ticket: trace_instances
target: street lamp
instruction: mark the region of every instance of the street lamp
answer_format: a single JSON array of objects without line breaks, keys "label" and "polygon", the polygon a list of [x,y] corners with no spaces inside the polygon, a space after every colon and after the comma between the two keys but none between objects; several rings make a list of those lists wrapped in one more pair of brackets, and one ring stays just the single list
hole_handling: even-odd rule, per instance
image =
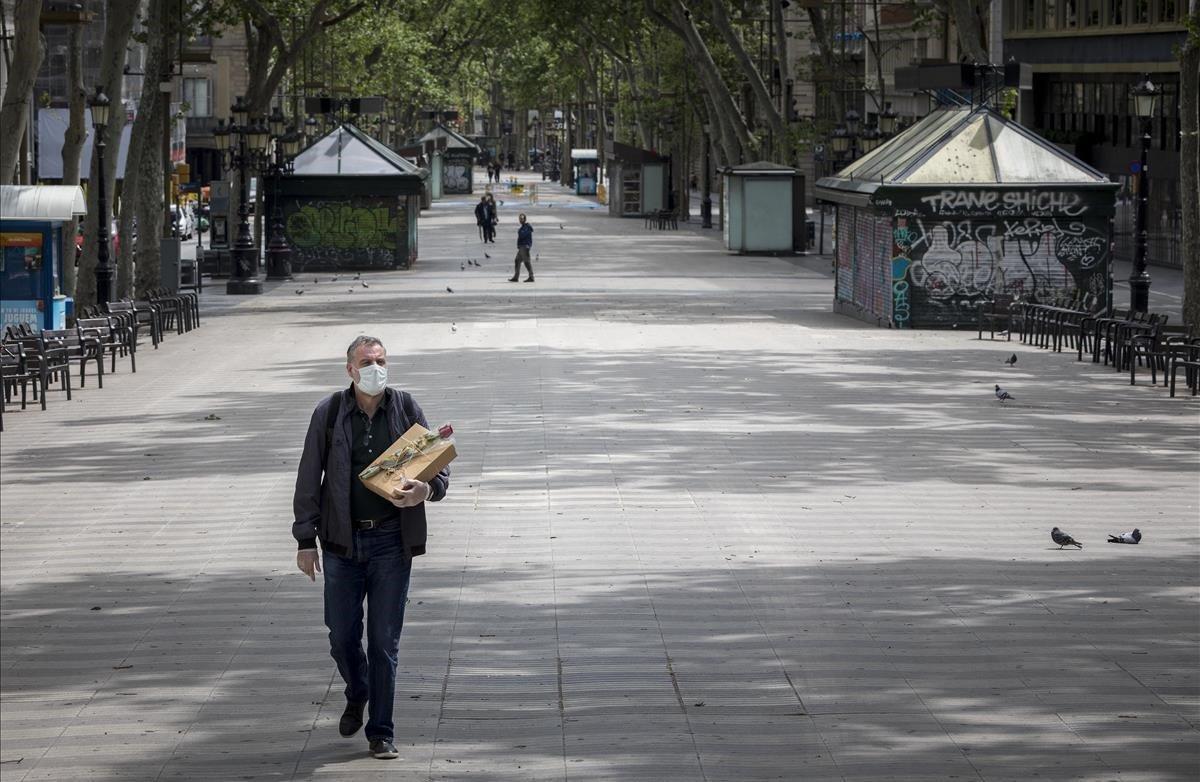
[{"label": "street lamp", "polygon": [[711,136],[712,128],[711,124],[706,123],[703,127],[704,159],[703,194],[701,205],[702,228],[712,228],[711,169],[710,155],[711,151]]},{"label": "street lamp", "polygon": [[1147,271],[1147,261],[1148,155],[1151,139],[1151,123],[1161,89],[1152,83],[1148,75],[1131,90],[1135,112],[1140,119],[1141,143],[1137,186],[1138,192],[1136,218],[1136,236],[1134,265],[1129,279],[1130,291],[1130,310],[1145,313],[1148,309],[1148,297],[1151,279]]},{"label": "street lamp", "polygon": [[258,253],[249,224],[248,181],[250,171],[263,166],[270,130],[260,122],[250,125],[248,108],[242,96],[238,97],[231,110],[232,122],[228,125],[220,121],[214,132],[217,146],[230,169],[236,168],[239,176],[239,198],[237,238],[233,250],[233,274],[227,285],[226,294],[260,294],[263,286],[258,278]]},{"label": "street lamp", "polygon": [[270,166],[272,178],[272,217],[271,236],[267,251],[267,280],[284,280],[291,279],[290,257],[292,251],[286,237],[279,193],[281,175],[292,173],[294,156],[299,152],[303,135],[290,126],[284,133],[283,126],[286,120],[276,108],[277,117],[274,113],[271,119],[272,136],[274,140],[274,156]]},{"label": "street lamp", "polygon": [[868,126],[863,132],[861,138],[861,148],[864,155],[869,153],[879,146],[881,139],[881,133],[875,126]]},{"label": "street lamp", "polygon": [[97,159],[98,236],[97,251],[97,261],[95,269],[96,299],[98,304],[107,305],[112,299],[112,293],[115,271],[110,261],[109,252],[109,223],[104,173],[105,133],[110,111],[110,100],[103,92],[101,86],[97,85],[95,94],[90,102],[94,129],[94,141]]},{"label": "street lamp", "polygon": [[898,115],[892,107],[891,102],[885,102],[885,110],[879,115],[879,130],[884,138],[890,138],[896,131]]}]

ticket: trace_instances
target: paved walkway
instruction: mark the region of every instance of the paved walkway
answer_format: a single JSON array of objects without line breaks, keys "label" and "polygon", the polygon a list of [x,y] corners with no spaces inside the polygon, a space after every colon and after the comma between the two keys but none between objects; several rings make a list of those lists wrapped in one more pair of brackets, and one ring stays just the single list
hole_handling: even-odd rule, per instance
[{"label": "paved walkway", "polygon": [[[537,229],[537,283],[507,284],[516,217],[511,197],[501,209],[500,244],[482,253],[467,200],[439,204],[421,219],[421,259],[416,270],[313,283],[312,275],[249,300],[206,288],[204,327],[139,353],[139,373],[120,370],[69,403],[52,394],[50,410],[6,414],[2,453],[0,774],[8,780],[885,780],[1190,780],[1200,763],[1200,526],[1200,406],[1070,357],[958,332],[883,331],[831,314],[831,283],[819,259],[733,258],[698,231],[652,232],[543,189],[541,204],[527,209]],[[433,421],[453,421],[461,443],[449,497],[431,509],[430,552],[415,565],[397,695],[398,761],[370,760],[363,739],[341,740],[335,728],[343,703],[322,628],[320,588],[296,572],[289,528],[297,450],[314,403],[342,383],[344,346],[363,331],[383,338],[396,381],[413,391]],[[1047,534],[1057,524],[1084,542],[1083,550],[1057,550]],[[1104,535],[1140,526],[1141,546],[1107,546]],[[1002,406],[991,394],[1001,381],[1018,399]]]}]

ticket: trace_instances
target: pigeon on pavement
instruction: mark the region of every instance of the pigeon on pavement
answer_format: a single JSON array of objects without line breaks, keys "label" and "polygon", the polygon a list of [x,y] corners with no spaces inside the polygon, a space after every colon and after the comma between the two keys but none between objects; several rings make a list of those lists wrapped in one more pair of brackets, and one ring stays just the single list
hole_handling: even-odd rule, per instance
[{"label": "pigeon on pavement", "polygon": [[1017,356],[1014,352],[1009,358],[1004,361],[1005,364],[1011,366],[1016,364],[1018,360]]},{"label": "pigeon on pavement", "polygon": [[1006,390],[1002,388],[997,384],[995,387],[995,394],[996,398],[1003,402],[1006,400],[1015,400],[1015,398]]},{"label": "pigeon on pavement", "polygon": [[1108,535],[1108,543],[1133,544],[1139,544],[1142,537],[1140,530],[1135,528],[1132,532],[1125,532],[1118,535]]},{"label": "pigeon on pavement", "polygon": [[298,289],[294,292],[298,295],[303,295],[304,291],[303,289]]},{"label": "pigeon on pavement", "polygon": [[465,270],[466,266],[466,264],[464,263],[460,263],[460,270]]},{"label": "pigeon on pavement", "polygon": [[1051,537],[1054,543],[1058,544],[1060,549],[1069,545],[1082,549],[1082,544],[1078,543],[1072,536],[1062,531],[1057,526],[1051,529]]},{"label": "pigeon on pavement", "polygon": [[369,284],[364,281],[360,281],[361,286],[364,288],[369,288]]},{"label": "pigeon on pavement", "polygon": [[454,292],[452,288],[449,286],[447,286],[446,289],[447,292],[452,293]]},{"label": "pigeon on pavement", "polygon": [[484,252],[485,258],[491,258],[490,254],[489,254],[486,251]]},{"label": "pigeon on pavement", "polygon": [[563,224],[560,223],[559,228],[560,226],[560,230],[564,230],[564,228]]}]

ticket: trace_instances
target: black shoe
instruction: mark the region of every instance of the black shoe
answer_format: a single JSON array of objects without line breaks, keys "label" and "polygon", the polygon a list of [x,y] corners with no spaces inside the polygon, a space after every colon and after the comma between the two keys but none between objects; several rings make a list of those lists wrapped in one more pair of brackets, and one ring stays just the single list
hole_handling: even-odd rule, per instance
[{"label": "black shoe", "polygon": [[533,276],[531,276],[524,280],[524,282],[528,283],[533,282],[535,281]]},{"label": "black shoe", "polygon": [[398,752],[392,742],[386,739],[377,739],[370,742],[370,751],[373,757],[379,759],[393,759],[398,758]]},{"label": "black shoe", "polygon": [[339,732],[341,736],[346,737],[353,736],[363,726],[363,715],[366,702],[358,703],[348,701],[345,709],[339,723]]},{"label": "black shoe", "polygon": [[519,282],[519,278],[515,276],[508,279],[509,282]]}]

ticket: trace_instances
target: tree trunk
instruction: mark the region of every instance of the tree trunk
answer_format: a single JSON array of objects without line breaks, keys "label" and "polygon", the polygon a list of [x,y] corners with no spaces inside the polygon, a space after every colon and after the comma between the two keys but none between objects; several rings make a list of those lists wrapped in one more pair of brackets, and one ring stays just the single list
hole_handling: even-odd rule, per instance
[{"label": "tree trunk", "polygon": [[[119,225],[123,239],[118,256],[117,290],[123,298],[145,289],[134,283],[135,260],[139,279],[151,272],[156,280],[160,273],[159,242],[163,220],[163,199],[161,150],[162,128],[162,98],[159,92],[157,74],[164,69],[165,27],[163,2],[152,2],[145,24],[146,42],[144,77],[139,100],[139,109],[131,129],[130,151],[127,157]],[[131,241],[134,222],[138,225],[138,242]]]},{"label": "tree trunk", "polygon": [[945,6],[956,27],[961,56],[970,62],[981,63],[989,63],[989,57],[984,41],[984,30],[981,21],[981,11],[990,6],[992,0],[981,0],[983,8],[976,4],[976,0],[945,0]]},{"label": "tree trunk", "polygon": [[1182,251],[1184,282],[1183,320],[1193,335],[1200,335],[1200,0],[1190,0],[1187,23],[1188,33],[1180,52],[1180,77],[1181,169],[1180,180],[1182,211]]},{"label": "tree trunk", "polygon": [[[104,175],[108,209],[112,208],[116,169],[125,117],[122,99],[123,70],[126,58],[126,48],[131,35],[137,8],[137,3],[109,3],[101,56],[100,85],[110,101],[109,121],[105,128],[106,151]],[[88,211],[84,221],[84,244],[79,266],[75,295],[77,306],[95,303],[95,277],[98,231],[100,220],[98,201],[99,188],[88,186]],[[89,174],[89,185],[98,181],[97,156],[93,154]],[[111,220],[110,213],[103,216],[104,221]],[[127,235],[122,241],[130,239]]]},{"label": "tree trunk", "polygon": [[779,70],[779,79],[777,85],[777,108],[786,123],[790,120],[791,108],[787,101],[787,91],[786,86],[791,76],[791,69],[789,60],[788,41],[782,3],[772,1],[771,6],[772,19],[771,23],[774,29],[776,48],[775,54]]},{"label": "tree trunk", "polygon": [[[825,21],[825,17],[821,7],[811,7],[806,8],[818,50],[819,58],[823,67],[826,85],[829,79],[843,78],[846,74],[840,73],[839,62],[831,47],[831,39]],[[845,99],[845,91],[841,89],[833,89],[835,103],[836,121],[841,122],[847,111],[847,107]]]},{"label": "tree trunk", "polygon": [[[781,142],[786,136],[786,126],[762,76],[746,51],[738,34],[730,22],[724,0],[711,0],[711,6],[713,10],[715,26],[720,32],[732,52],[746,80],[755,94],[758,111],[770,128],[776,140]],[[769,146],[763,143],[759,149],[766,150]],[[770,150],[768,154],[773,157],[775,150]]]},{"label": "tree trunk", "polygon": [[[71,25],[69,31],[67,78],[69,94],[69,123],[65,133],[62,154],[63,176],[62,185],[79,185],[81,176],[81,154],[87,135],[85,123],[85,110],[88,96],[83,81],[82,43],[83,25]],[[62,289],[70,295],[74,294],[76,279],[75,254],[75,239],[79,222],[76,217],[65,223],[63,237],[63,274]]]},{"label": "tree trunk", "polygon": [[0,175],[0,184],[8,184],[12,182],[17,171],[22,142],[29,126],[30,94],[44,55],[44,48],[39,23],[42,6],[41,0],[16,0],[13,17],[15,42],[13,60],[8,70],[8,79],[0,108]]},{"label": "tree trunk", "polygon": [[653,0],[644,0],[645,8],[651,19],[673,32],[684,42],[685,48],[696,63],[700,78],[713,103],[715,112],[721,123],[722,133],[731,162],[745,162],[746,153],[754,148],[753,140],[744,118],[738,108],[689,12],[679,0],[670,0],[670,14],[669,18],[656,9]]}]

